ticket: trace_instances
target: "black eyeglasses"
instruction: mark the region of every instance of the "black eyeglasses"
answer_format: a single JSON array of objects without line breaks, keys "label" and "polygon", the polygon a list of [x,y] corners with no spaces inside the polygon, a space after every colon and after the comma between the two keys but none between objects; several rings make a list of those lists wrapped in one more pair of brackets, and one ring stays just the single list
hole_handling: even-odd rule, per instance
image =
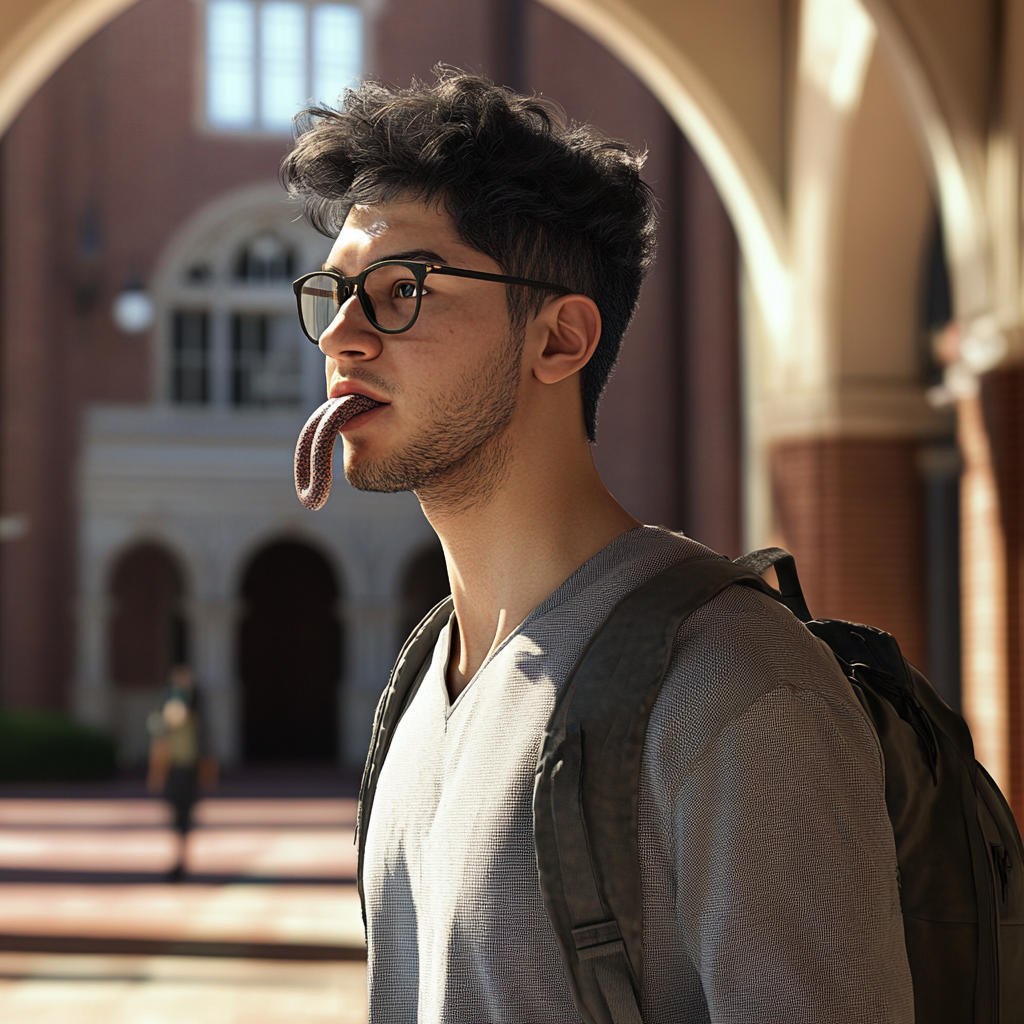
[{"label": "black eyeglasses", "polygon": [[436,274],[487,281],[532,288],[568,295],[570,290],[562,286],[526,279],[451,267],[399,260],[387,260],[371,265],[359,274],[349,277],[330,271],[317,271],[300,277],[292,284],[297,302],[299,319],[304,333],[312,343],[318,344],[321,336],[334,320],[343,305],[355,294],[370,324],[383,334],[399,334],[411,329],[419,315],[427,274]]}]

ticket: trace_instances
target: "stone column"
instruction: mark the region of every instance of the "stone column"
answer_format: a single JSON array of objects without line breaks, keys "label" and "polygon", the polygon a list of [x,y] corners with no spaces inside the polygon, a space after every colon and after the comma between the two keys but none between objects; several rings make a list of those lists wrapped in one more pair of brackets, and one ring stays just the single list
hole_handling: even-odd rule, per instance
[{"label": "stone column", "polygon": [[108,661],[108,626],[111,608],[110,599],[104,596],[88,596],[80,599],[77,608],[77,669],[72,710],[76,717],[83,721],[104,729],[112,729],[111,688]]},{"label": "stone column", "polygon": [[236,764],[241,757],[240,740],[240,697],[234,669],[235,627],[238,615],[237,602],[220,597],[191,602],[188,612],[192,634],[193,662],[202,695],[211,752],[224,764]]}]

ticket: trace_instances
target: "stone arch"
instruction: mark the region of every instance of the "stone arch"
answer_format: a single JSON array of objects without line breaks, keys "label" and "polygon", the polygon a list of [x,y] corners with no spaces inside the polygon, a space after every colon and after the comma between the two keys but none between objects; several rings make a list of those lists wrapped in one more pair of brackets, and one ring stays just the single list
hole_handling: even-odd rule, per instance
[{"label": "stone arch", "polygon": [[[753,137],[760,123],[762,136],[780,112],[757,109],[753,97],[728,94],[727,79],[750,73],[749,57],[761,57],[759,44],[729,48],[728,37],[750,44],[761,26],[748,5],[744,16],[720,4],[712,15],[683,10],[682,5],[666,4],[664,9],[641,8],[639,3],[612,4],[604,0],[539,0],[590,35],[636,75],[667,110],[703,162],[732,220],[750,279],[752,292],[769,334],[780,341],[792,324],[793,287],[786,215],[781,196],[782,153],[771,153],[765,139]],[[772,17],[766,4],[757,15]]]},{"label": "stone arch", "polygon": [[956,317],[967,322],[990,311],[993,299],[990,264],[984,147],[978,124],[973,124],[962,104],[950,103],[950,96],[941,94],[941,79],[950,69],[940,47],[917,26],[905,21],[883,0],[863,0],[878,29],[880,46],[884,49],[901,86],[909,114],[919,135],[933,176],[942,222]]},{"label": "stone arch", "polygon": [[342,628],[337,612],[341,588],[335,570],[315,548],[295,538],[280,538],[267,543],[251,557],[240,584],[240,597],[243,605],[236,642],[238,676],[242,687],[242,725],[244,758],[248,761],[335,761],[338,755],[338,693],[342,670]]},{"label": "stone arch", "polygon": [[154,541],[140,541],[125,549],[113,563],[108,578],[108,590],[111,601],[108,640],[110,678],[115,688],[130,690],[152,690],[165,685],[168,670],[175,664],[190,662],[189,624],[186,609],[186,579],[179,560],[163,545]]}]

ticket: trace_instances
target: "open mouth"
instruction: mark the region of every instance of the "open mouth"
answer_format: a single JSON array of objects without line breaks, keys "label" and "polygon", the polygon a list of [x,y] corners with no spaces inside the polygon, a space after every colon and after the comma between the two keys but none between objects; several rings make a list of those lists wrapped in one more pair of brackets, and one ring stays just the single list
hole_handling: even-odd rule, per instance
[{"label": "open mouth", "polygon": [[308,509],[317,510],[325,504],[330,494],[332,483],[332,462],[334,445],[341,429],[354,417],[385,404],[361,394],[353,393],[329,400],[314,412],[299,435],[295,452],[294,466],[296,491],[301,503]]}]

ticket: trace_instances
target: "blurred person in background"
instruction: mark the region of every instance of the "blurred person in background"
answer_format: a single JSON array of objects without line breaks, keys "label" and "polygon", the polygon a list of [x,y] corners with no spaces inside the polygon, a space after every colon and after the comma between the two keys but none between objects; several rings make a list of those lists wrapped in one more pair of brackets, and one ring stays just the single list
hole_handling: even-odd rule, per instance
[{"label": "blurred person in background", "polygon": [[187,838],[192,826],[193,809],[200,789],[213,789],[217,784],[218,765],[215,758],[204,755],[204,733],[199,698],[191,668],[182,663],[171,668],[168,693],[160,709],[150,715],[147,724],[151,737],[147,784],[149,791],[162,794],[172,807],[174,828],[178,836],[176,863],[169,873],[169,881],[181,881],[186,869]]}]

